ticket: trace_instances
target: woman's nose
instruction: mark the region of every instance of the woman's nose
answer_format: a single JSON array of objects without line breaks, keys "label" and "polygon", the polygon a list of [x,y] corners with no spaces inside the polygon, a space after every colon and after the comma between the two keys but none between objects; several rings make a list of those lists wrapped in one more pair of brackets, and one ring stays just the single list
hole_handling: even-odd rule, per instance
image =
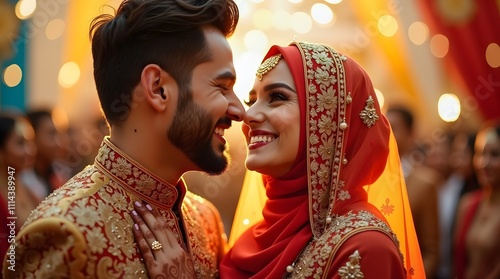
[{"label": "woman's nose", "polygon": [[243,120],[246,125],[249,125],[262,122],[264,118],[264,117],[261,110],[260,112],[259,105],[256,103],[249,107],[243,116]]}]

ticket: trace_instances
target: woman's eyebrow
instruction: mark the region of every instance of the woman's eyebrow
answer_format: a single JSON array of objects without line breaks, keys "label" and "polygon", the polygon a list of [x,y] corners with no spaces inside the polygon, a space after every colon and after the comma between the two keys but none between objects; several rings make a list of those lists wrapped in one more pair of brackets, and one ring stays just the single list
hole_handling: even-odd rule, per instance
[{"label": "woman's eyebrow", "polygon": [[277,82],[279,83],[274,83],[264,86],[264,90],[267,91],[274,90],[272,89],[279,88],[285,88],[296,93],[296,90],[291,87],[285,83],[281,83]]}]

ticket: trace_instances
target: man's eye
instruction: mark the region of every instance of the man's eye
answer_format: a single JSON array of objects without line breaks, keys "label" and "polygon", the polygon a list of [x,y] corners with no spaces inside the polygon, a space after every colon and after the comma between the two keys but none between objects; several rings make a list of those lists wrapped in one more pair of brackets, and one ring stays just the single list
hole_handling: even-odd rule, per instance
[{"label": "man's eye", "polygon": [[230,90],[229,89],[229,87],[225,85],[221,84],[218,85],[216,86],[224,91]]}]

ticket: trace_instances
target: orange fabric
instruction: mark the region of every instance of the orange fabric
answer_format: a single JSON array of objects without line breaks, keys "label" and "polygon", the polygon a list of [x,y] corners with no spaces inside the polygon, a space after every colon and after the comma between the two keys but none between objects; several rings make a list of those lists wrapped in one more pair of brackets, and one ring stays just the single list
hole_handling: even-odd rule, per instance
[{"label": "orange fabric", "polygon": [[423,264],[417,237],[415,230],[404,179],[402,172],[395,138],[391,132],[389,143],[389,148],[391,151],[386,164],[385,170],[379,178],[368,189],[368,201],[379,209],[383,213],[385,218],[400,241],[400,249],[403,255],[405,267],[407,270],[407,278],[420,279],[425,277]]},{"label": "orange fabric", "polygon": [[[287,47],[273,46],[265,58],[281,53],[289,66],[295,81],[301,113],[301,145],[295,165],[288,175],[279,179],[262,176],[268,199],[263,210],[263,220],[251,227],[241,235],[220,265],[220,278],[281,278],[285,275],[287,266],[295,262],[308,246],[320,247],[315,241],[325,236],[328,241],[332,241],[331,236],[346,236],[344,246],[340,243],[333,248],[332,256],[326,265],[311,263],[313,273],[334,276],[340,276],[337,272],[352,254],[350,247],[356,246],[362,254],[362,270],[376,268],[380,260],[373,251],[353,240],[382,232],[386,233],[385,239],[393,245],[383,249],[385,255],[397,255],[398,251],[387,231],[378,230],[374,227],[359,229],[360,233],[355,238],[346,232],[333,231],[334,223],[343,222],[349,213],[352,221],[349,225],[361,227],[357,213],[361,211],[367,212],[383,223],[387,220],[398,234],[408,278],[425,278],[417,241],[415,235],[396,146],[388,122],[380,111],[370,79],[361,67],[353,60],[344,56],[325,46],[305,43],[295,43]],[[392,261],[392,265],[382,273],[378,272],[379,276],[403,275],[401,259]],[[332,224],[327,221],[327,215],[333,218]],[[240,220],[234,220],[235,225],[241,224]],[[344,120],[348,129],[342,129]]]}]

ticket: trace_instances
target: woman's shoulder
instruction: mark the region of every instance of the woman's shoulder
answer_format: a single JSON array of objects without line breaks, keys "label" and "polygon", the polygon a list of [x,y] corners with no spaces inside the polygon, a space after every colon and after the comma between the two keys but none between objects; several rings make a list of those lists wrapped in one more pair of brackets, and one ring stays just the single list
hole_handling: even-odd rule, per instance
[{"label": "woman's shoulder", "polygon": [[[402,257],[399,250],[397,238],[388,225],[373,214],[367,211],[351,211],[348,213],[337,217],[333,219],[331,224],[320,237],[312,241],[302,254],[297,263],[298,267],[294,269],[296,273],[300,270],[303,275],[312,274],[334,274],[338,275],[347,272],[356,272],[349,275],[354,275],[358,271],[364,274],[373,274],[374,270],[379,266],[383,268],[384,272],[404,272]],[[329,275],[325,278],[333,278]],[[397,277],[386,277],[389,278],[399,278]],[[384,275],[384,273],[377,275]]]}]

